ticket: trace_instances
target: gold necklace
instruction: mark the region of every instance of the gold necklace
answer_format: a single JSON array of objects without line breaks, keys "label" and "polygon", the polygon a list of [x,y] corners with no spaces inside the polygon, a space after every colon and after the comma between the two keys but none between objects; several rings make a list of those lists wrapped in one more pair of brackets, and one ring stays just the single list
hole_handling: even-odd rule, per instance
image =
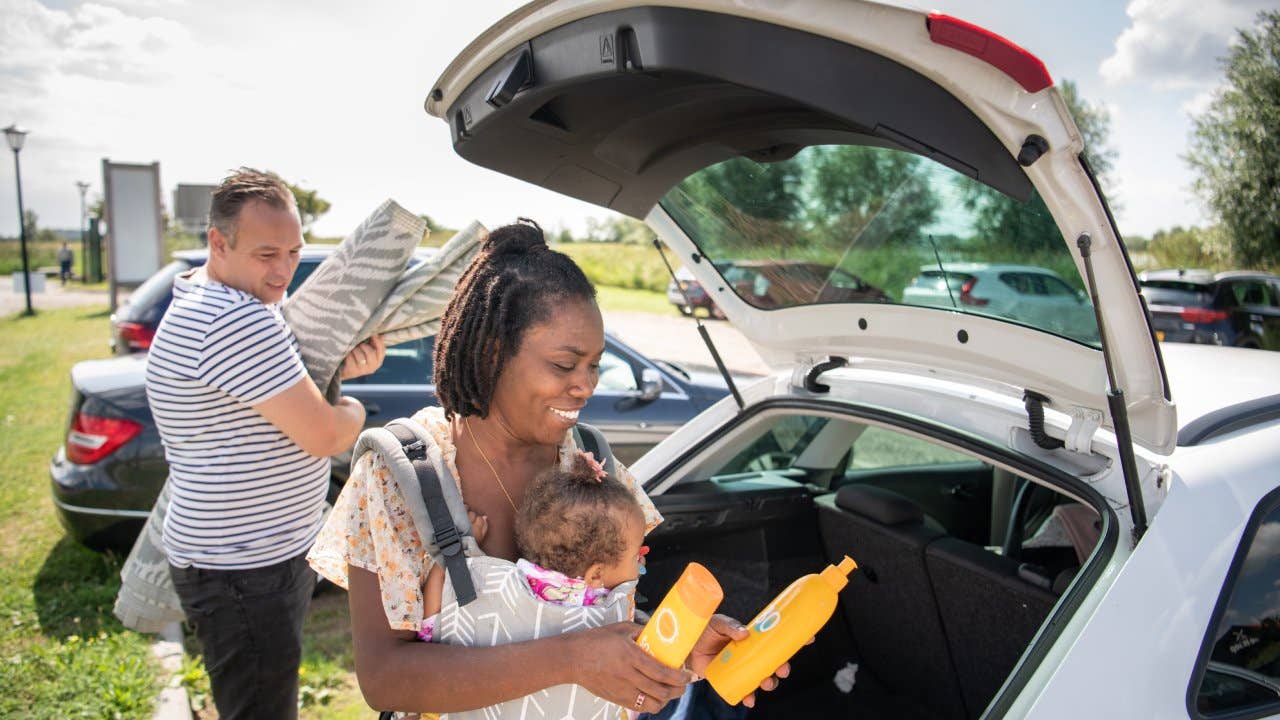
[{"label": "gold necklace", "polygon": [[514,511],[518,514],[518,509],[493,465],[479,445],[474,434],[469,424],[469,417],[464,417],[464,424],[474,446],[484,462],[488,466],[504,495],[510,504]]}]

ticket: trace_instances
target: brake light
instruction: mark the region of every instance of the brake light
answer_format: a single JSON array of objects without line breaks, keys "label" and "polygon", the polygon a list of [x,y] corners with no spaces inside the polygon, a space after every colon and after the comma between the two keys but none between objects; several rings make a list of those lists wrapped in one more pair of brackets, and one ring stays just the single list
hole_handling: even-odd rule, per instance
[{"label": "brake light", "polygon": [[931,13],[926,22],[930,37],[933,42],[967,53],[997,68],[1013,79],[1028,92],[1035,93],[1054,84],[1042,61],[1029,52],[1001,36],[981,27],[941,13]]},{"label": "brake light", "polygon": [[77,412],[74,418],[66,439],[66,452],[68,460],[77,464],[92,464],[106,457],[137,436],[143,427],[137,422],[124,418],[106,418]]},{"label": "brake light", "polygon": [[1229,317],[1228,311],[1206,309],[1202,308],[1183,308],[1179,314],[1182,320],[1188,322],[1196,324],[1209,324],[1225,320]]},{"label": "brake light", "polygon": [[155,330],[149,326],[133,322],[122,322],[117,325],[122,339],[130,350],[148,350],[154,338]]},{"label": "brake light", "polygon": [[979,280],[974,277],[970,277],[964,283],[961,288],[960,299],[963,304],[980,307],[988,305],[989,299],[973,297],[971,293]]}]

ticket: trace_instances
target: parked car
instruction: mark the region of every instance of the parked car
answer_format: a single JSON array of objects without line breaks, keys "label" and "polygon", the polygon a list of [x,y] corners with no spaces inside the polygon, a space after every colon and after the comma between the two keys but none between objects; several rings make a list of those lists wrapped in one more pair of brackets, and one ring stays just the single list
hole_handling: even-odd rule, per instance
[{"label": "parked car", "polygon": [[1156,336],[1160,341],[1234,346],[1257,349],[1280,350],[1280,276],[1260,272],[1234,271],[1214,274],[1206,270],[1171,269],[1142,272],[1139,276],[1142,293],[1146,298]]},{"label": "parked car", "polygon": [[1058,274],[1045,268],[1026,265],[975,263],[944,264],[943,270],[937,264],[921,266],[920,273],[902,292],[902,303],[950,308],[958,304],[967,305],[974,312],[988,314],[1052,329],[1073,336],[1086,336],[1096,328],[1093,309],[1082,290],[1072,287]]},{"label": "parked car", "polygon": [[871,286],[858,277],[833,266],[803,261],[767,260],[738,260],[721,264],[720,273],[737,294],[753,306],[763,309],[772,309],[800,303],[882,302],[890,299],[881,289]]},{"label": "parked car", "polygon": [[675,271],[675,277],[669,282],[666,294],[668,301],[676,307],[683,315],[691,316],[699,309],[705,310],[708,316],[719,319],[723,319],[723,314],[718,308],[707,292],[686,268],[682,266]]},{"label": "parked car", "polygon": [[[1255,718],[1280,714],[1280,607],[1275,584],[1280,564],[1280,358],[1273,354],[1156,343],[1124,246],[1083,153],[1082,137],[1042,62],[1004,38],[955,18],[858,0],[795,0],[791,2],[551,0],[517,10],[471,42],[426,92],[428,113],[444,120],[457,154],[476,164],[646,221],[766,359],[788,368],[701,413],[632,465],[666,519],[652,534],[638,605],[651,609],[689,560],[707,565],[726,591],[721,610],[748,620],[791,581],[846,554],[860,562],[834,616],[776,691],[760,695],[752,718]],[[870,277],[897,277],[933,261],[1079,268],[1067,283],[1097,292],[1095,320],[1073,328],[1041,314],[1013,320],[965,303],[933,305],[794,295],[765,310],[713,263],[769,253],[777,262],[800,257]],[[831,681],[839,671],[853,685],[848,694]]]},{"label": "parked car", "polygon": [[[94,547],[128,548],[150,510],[168,473],[163,450],[145,395],[145,353],[135,353],[124,357],[79,362],[71,370],[73,397],[64,445],[57,450],[50,467],[54,504],[60,520],[71,537]],[[582,420],[603,430],[618,460],[631,463],[670,432],[728,393],[722,378],[685,369],[675,363],[651,360],[608,333],[597,389],[580,416]],[[432,380],[433,337],[388,347],[383,366],[373,374],[343,383],[344,392],[364,403],[369,427],[411,414],[435,401]],[[131,298],[129,318],[158,322],[154,307],[169,304],[169,292],[155,291],[155,277],[165,276],[170,287],[175,268],[201,265],[208,256],[202,251],[186,252],[142,286],[148,292]],[[311,247],[305,251],[292,285],[297,288],[331,250]],[[334,458],[330,500],[336,496],[347,476],[349,453]]]}]

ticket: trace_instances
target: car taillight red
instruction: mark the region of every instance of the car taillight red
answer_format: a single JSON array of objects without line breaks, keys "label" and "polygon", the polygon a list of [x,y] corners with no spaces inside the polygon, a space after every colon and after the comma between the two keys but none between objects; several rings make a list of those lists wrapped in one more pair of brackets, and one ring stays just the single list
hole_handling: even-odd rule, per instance
[{"label": "car taillight red", "polygon": [[1179,314],[1183,321],[1198,324],[1209,324],[1225,320],[1229,317],[1229,313],[1225,311],[1200,308],[1183,308]]},{"label": "car taillight red", "polygon": [[143,427],[137,422],[124,418],[109,418],[77,413],[74,418],[66,439],[66,452],[68,460],[77,464],[92,464],[106,457],[137,436]]},{"label": "car taillight red", "polygon": [[132,350],[147,350],[153,342],[155,332],[154,328],[142,324],[131,322],[121,322],[118,326],[121,336],[128,348]]},{"label": "car taillight red", "polygon": [[971,55],[997,68],[1016,81],[1028,92],[1034,93],[1051,86],[1053,82],[1043,62],[1029,52],[1001,36],[981,27],[944,14],[932,13],[927,18],[927,27],[932,41]]},{"label": "car taillight red", "polygon": [[971,278],[965,281],[961,288],[960,299],[963,304],[980,307],[988,305],[989,299],[975,297],[970,294],[978,282],[977,278]]}]

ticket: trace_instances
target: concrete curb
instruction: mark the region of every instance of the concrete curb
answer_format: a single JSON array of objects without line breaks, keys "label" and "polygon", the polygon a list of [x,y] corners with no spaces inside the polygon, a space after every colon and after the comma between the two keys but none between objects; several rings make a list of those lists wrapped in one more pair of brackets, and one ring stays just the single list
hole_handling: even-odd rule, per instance
[{"label": "concrete curb", "polygon": [[[163,669],[166,675],[172,678],[181,670],[183,656],[182,635],[180,625],[175,622],[164,627],[151,647],[151,653]],[[184,686],[175,684],[166,680],[166,684],[158,696],[153,720],[192,720],[192,715],[188,694]]]}]

